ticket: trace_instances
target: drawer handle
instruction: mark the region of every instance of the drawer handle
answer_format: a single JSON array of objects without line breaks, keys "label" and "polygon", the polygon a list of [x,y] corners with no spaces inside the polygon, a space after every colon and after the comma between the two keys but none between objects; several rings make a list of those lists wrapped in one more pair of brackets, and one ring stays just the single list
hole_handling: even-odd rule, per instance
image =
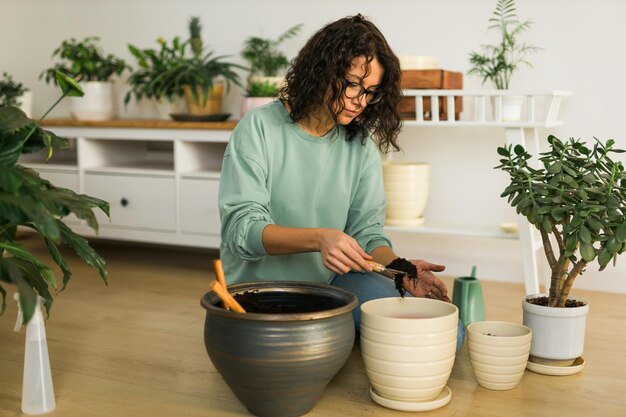
[{"label": "drawer handle", "polygon": [[120,201],[120,203],[122,207],[126,207],[129,203],[128,199],[124,198],[123,197]]}]

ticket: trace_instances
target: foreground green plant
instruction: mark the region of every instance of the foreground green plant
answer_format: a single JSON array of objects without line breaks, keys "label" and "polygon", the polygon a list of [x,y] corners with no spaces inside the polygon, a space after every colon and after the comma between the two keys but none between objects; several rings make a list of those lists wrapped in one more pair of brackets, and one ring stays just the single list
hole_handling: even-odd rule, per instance
[{"label": "foreground green plant", "polygon": [[[624,153],[619,149],[614,149],[614,140],[608,140],[605,144],[597,140],[591,149],[585,143],[574,139],[564,142],[551,135],[547,138],[551,150],[540,154],[541,169],[527,165],[532,156],[520,145],[497,148],[502,158],[497,168],[509,173],[510,183],[500,197],[507,197],[510,204],[540,231],[546,257],[551,269],[551,280],[548,305],[558,307],[564,306],[574,281],[592,261],[597,260],[601,271],[613,260],[614,265],[618,255],[626,251],[626,173],[621,162],[615,162],[608,155],[612,153]],[[549,240],[552,235],[556,246]]]},{"label": "foreground green plant", "polygon": [[482,83],[489,81],[493,82],[496,88],[501,90],[509,88],[511,77],[521,64],[532,67],[531,63],[526,60],[526,56],[542,48],[540,48],[520,42],[517,38],[531,27],[532,21],[521,22],[518,18],[515,6],[515,0],[499,0],[493,13],[493,17],[489,19],[489,30],[493,29],[499,32],[500,42],[495,45],[482,45],[482,52],[471,51],[470,56],[470,68],[467,74],[475,74],[482,77]]},{"label": "foreground green plant", "polygon": [[[53,292],[63,290],[71,279],[71,270],[64,260],[58,247],[59,243],[67,245],[87,264],[96,268],[105,283],[107,279],[105,261],[91,248],[86,240],[76,234],[62,222],[61,218],[73,213],[97,232],[98,224],[92,209],[98,208],[108,215],[109,205],[105,201],[85,195],[79,195],[70,190],[56,187],[33,170],[20,165],[18,161],[21,154],[47,149],[46,162],[52,157],[54,147],[68,147],[68,141],[40,127],[41,120],[66,96],[82,96],[83,92],[75,80],[57,71],[56,81],[63,91],[62,95],[38,121],[30,120],[20,109],[13,107],[0,108],[0,283],[14,284],[20,295],[19,300],[26,324],[33,316],[38,295],[45,299],[44,305],[49,316],[53,300]],[[18,227],[30,228],[44,239],[52,259],[63,273],[63,286],[58,289],[53,269],[37,258],[23,245],[15,241]],[[6,289],[0,284],[0,292],[2,299],[0,314],[6,310]]]}]

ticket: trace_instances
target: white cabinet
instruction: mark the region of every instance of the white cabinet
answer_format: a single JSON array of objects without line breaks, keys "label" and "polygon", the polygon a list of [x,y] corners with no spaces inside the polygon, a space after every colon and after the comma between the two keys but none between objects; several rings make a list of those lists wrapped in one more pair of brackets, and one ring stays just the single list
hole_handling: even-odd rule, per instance
[{"label": "white cabinet", "polygon": [[[182,123],[171,121],[133,120],[114,120],[98,122],[85,122],[58,119],[45,121],[44,127],[63,137],[70,139],[70,148],[57,150],[48,164],[43,163],[45,156],[41,153],[22,156],[21,163],[36,170],[55,185],[103,199],[110,203],[110,221],[101,211],[95,211],[100,227],[98,236],[113,239],[212,248],[218,248],[220,243],[220,226],[217,197],[223,155],[235,122],[205,123]],[[72,216],[64,220],[78,233],[88,236],[96,235],[83,221]]]}]

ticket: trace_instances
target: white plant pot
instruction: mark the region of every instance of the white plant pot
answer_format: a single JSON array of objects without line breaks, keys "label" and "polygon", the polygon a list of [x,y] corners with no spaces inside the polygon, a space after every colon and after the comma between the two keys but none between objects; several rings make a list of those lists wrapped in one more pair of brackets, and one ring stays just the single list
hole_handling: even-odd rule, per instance
[{"label": "white plant pot", "polygon": [[386,213],[387,223],[391,225],[416,225],[421,223],[428,199],[430,165],[427,163],[405,162],[390,162],[383,163],[383,179],[387,202],[387,211]]},{"label": "white plant pot", "polygon": [[171,100],[166,98],[162,98],[156,101],[156,105],[159,119],[170,120],[171,118],[170,114],[181,113],[186,113],[186,105],[184,97],[177,97]]},{"label": "white plant pot", "polygon": [[586,320],[589,309],[588,303],[584,300],[578,298],[575,300],[585,302],[585,306],[561,308],[541,306],[529,303],[525,300],[536,297],[547,296],[546,294],[526,295],[522,300],[523,316],[523,324],[532,329],[533,333],[530,355],[544,361],[562,361],[564,366],[570,363],[583,354]]},{"label": "white plant pot", "polygon": [[376,394],[371,396],[377,403],[380,398],[394,401],[409,402],[421,402],[434,400],[442,392],[450,375],[454,361],[457,341],[458,309],[453,304],[431,299],[390,297],[367,301],[361,305],[360,345],[366,373]]},{"label": "white plant pot", "polygon": [[[501,120],[507,122],[521,121],[522,117],[522,108],[524,101],[524,96],[516,95],[504,95],[501,99]],[[497,100],[492,96],[492,103],[494,110],[494,120],[498,120],[497,114],[498,114],[497,104]]]},{"label": "white plant pot", "polygon": [[110,119],[114,117],[113,85],[109,82],[90,81],[88,82],[81,82],[80,85],[85,93],[83,97],[70,97],[71,110],[74,117],[79,120],[85,120],[98,121]]},{"label": "white plant pot", "polygon": [[274,97],[245,97],[242,102],[241,108],[240,110],[242,118],[247,111],[271,103],[277,99]]},{"label": "white plant pot", "polygon": [[25,113],[27,117],[32,119],[33,99],[33,94],[30,90],[25,92],[22,96],[17,99],[20,103],[19,108]]},{"label": "white plant pot", "polygon": [[473,371],[479,385],[489,389],[498,390],[507,390],[515,388],[519,383],[525,371],[532,339],[532,331],[529,327],[514,323],[493,321],[481,321],[472,323],[467,326],[468,350]]}]

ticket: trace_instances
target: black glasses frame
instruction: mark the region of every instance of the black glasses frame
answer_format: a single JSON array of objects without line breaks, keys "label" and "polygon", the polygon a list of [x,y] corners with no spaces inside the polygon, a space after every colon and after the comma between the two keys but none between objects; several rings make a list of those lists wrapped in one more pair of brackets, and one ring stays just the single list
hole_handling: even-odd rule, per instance
[{"label": "black glasses frame", "polygon": [[[344,79],[343,84],[343,92],[346,97],[350,99],[357,99],[364,95],[366,100],[367,104],[375,104],[381,101],[382,97],[384,96],[384,92],[380,90],[369,90],[364,87],[359,83],[354,82]],[[357,94],[349,93],[349,88],[357,86],[359,87],[359,91]]]}]

